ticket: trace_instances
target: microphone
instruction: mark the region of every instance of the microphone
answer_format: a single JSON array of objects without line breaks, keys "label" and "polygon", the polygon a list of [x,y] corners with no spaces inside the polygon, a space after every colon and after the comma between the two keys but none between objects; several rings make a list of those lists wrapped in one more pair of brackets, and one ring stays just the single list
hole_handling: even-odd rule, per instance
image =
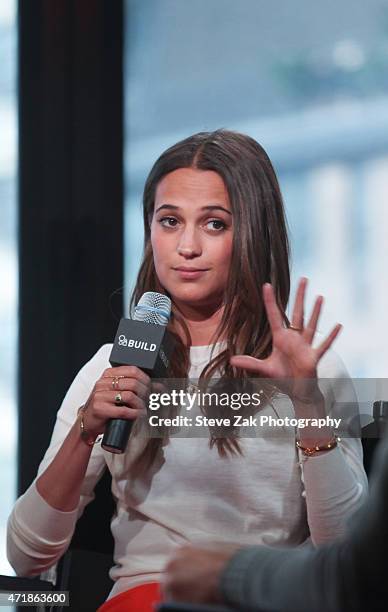
[{"label": "microphone", "polygon": [[[171,312],[171,300],[165,295],[154,292],[146,292],[142,296],[134,310],[133,319],[122,318],[120,321],[109,360],[112,366],[129,365],[136,366],[144,371],[148,376],[159,378],[166,377],[169,366],[169,359],[175,344],[173,338],[166,330]],[[113,453],[120,454],[124,452],[127,444],[133,421],[121,418],[108,420],[102,443],[102,448]]]}]

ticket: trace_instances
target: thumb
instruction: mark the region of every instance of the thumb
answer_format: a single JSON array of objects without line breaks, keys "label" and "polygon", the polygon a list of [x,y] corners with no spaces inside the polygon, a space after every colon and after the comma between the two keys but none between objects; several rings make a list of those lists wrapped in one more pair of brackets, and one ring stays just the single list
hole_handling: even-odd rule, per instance
[{"label": "thumb", "polygon": [[269,368],[266,360],[258,359],[248,355],[240,355],[236,356],[232,356],[229,361],[230,364],[235,367],[245,369],[254,372],[259,373],[265,376],[269,376]]}]

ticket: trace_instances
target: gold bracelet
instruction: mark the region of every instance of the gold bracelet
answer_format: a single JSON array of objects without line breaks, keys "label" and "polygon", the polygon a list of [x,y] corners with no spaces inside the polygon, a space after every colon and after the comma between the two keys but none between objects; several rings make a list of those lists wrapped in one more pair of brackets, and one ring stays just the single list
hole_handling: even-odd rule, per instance
[{"label": "gold bracelet", "polygon": [[83,405],[78,409],[77,416],[79,418],[80,428],[80,436],[83,441],[89,446],[93,446],[97,440],[98,436],[95,437],[86,430],[84,422],[84,414],[85,410],[84,409],[85,405]]},{"label": "gold bracelet", "polygon": [[336,447],[341,438],[337,438],[334,434],[334,436],[327,444],[323,445],[317,445],[313,447],[303,447],[298,439],[296,441],[296,446],[307,456],[311,456],[318,452],[330,450]]}]

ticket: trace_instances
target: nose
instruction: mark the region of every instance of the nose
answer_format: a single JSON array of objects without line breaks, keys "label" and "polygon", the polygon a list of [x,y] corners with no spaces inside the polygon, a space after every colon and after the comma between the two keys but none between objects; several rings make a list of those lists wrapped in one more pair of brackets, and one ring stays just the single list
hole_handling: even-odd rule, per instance
[{"label": "nose", "polygon": [[177,247],[177,252],[181,255],[189,258],[201,255],[202,250],[199,237],[196,234],[195,229],[191,229],[186,227],[180,235]]}]

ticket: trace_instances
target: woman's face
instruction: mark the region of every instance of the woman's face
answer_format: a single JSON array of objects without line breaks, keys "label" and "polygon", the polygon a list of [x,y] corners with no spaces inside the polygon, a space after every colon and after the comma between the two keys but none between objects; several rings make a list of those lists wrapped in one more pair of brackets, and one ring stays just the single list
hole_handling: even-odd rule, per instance
[{"label": "woman's face", "polygon": [[[154,211],[151,226],[151,239],[155,268],[159,280],[177,304],[195,307],[219,307],[226,285],[231,261],[233,230],[231,208],[227,191],[221,177],[215,171],[206,171],[189,168],[182,168],[169,173],[159,182],[156,192]],[[197,272],[188,272],[195,268]]]}]

